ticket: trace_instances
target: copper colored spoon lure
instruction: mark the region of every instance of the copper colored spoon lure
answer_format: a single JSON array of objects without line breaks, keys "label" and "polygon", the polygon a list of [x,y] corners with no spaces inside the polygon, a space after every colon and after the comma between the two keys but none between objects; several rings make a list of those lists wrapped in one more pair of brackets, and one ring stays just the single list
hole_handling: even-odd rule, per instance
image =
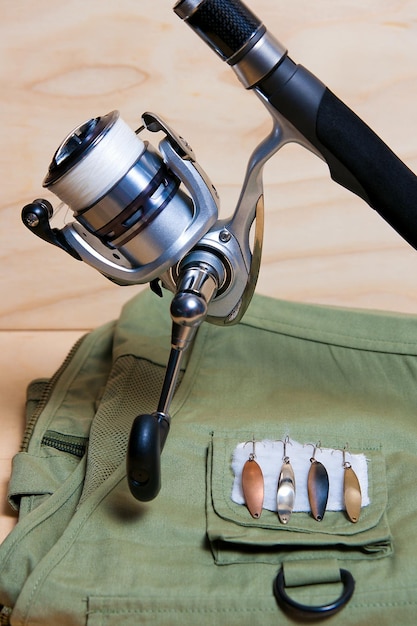
[{"label": "copper colored spoon lure", "polygon": [[255,459],[255,440],[252,439],[253,450],[248,459],[245,463],[242,472],[242,485],[245,502],[251,516],[256,519],[260,518],[262,511],[264,496],[264,481],[262,471]]}]

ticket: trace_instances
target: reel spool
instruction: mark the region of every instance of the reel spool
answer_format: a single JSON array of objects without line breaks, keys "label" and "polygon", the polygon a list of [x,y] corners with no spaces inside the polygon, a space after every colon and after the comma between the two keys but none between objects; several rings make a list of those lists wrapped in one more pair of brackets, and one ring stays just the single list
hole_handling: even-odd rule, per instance
[{"label": "reel spool", "polygon": [[[134,284],[152,281],[178,262],[201,238],[216,221],[218,213],[217,196],[213,186],[197,165],[191,148],[159,118],[148,112],[143,117],[144,125],[135,133],[120,117],[116,110],[104,116],[91,119],[74,129],[62,142],[51,161],[43,186],[51,191],[72,210],[76,221],[59,231],[50,229],[51,207],[47,201],[37,201],[23,208],[22,216],[24,223],[35,233],[90,264],[118,284]],[[163,131],[166,136],[159,145],[162,154],[137,135],[146,128],[154,132]],[[179,187],[183,181],[189,193]]]}]

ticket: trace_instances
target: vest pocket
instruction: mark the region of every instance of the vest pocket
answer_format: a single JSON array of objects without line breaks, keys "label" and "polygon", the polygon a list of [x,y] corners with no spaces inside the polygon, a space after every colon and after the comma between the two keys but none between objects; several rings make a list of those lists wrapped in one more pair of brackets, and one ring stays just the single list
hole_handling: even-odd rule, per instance
[{"label": "vest pocket", "polygon": [[[378,450],[363,450],[367,457],[369,505],[363,507],[358,522],[352,523],[343,511],[327,511],[322,521],[318,522],[307,512],[293,512],[287,526],[281,523],[276,512],[263,509],[259,519],[253,518],[244,504],[239,504],[231,500],[234,478],[231,467],[232,455],[237,443],[251,438],[247,432],[214,432],[209,446],[207,470],[207,535],[215,563],[220,565],[255,562],[277,564],[289,559],[333,558],[340,559],[374,559],[392,555],[392,539],[386,516],[387,494],[384,457]],[[248,456],[251,451],[248,444]]]}]

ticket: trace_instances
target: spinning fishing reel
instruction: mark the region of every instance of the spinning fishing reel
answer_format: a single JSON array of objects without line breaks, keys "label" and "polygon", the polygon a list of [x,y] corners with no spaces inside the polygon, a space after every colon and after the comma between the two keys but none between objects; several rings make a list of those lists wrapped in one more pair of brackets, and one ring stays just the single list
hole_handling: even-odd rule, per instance
[{"label": "spinning fishing reel", "polygon": [[[145,113],[142,117],[143,124],[135,133],[114,110],[107,115],[89,120],[72,131],[60,145],[53,158],[43,184],[73,211],[74,221],[59,229],[52,226],[54,211],[48,200],[39,199],[23,208],[22,219],[25,225],[38,236],[88,264],[118,285],[129,285],[149,282],[153,290],[161,296],[163,287],[174,294],[170,309],[172,321],[171,349],[158,407],[153,414],[138,416],[133,425],[128,448],[127,463],[128,482],[133,496],[142,501],[153,499],[160,489],[160,456],[170,425],[169,410],[183,354],[193,341],[197,330],[204,320],[225,326],[237,323],[245,312],[254,292],[260,264],[263,233],[263,196],[262,167],[283,143],[283,133],[277,124],[252,154],[236,209],[229,219],[218,220],[219,199],[213,184],[199,165],[189,144],[154,113]],[[143,136],[146,131],[163,135],[157,151]],[[254,236],[249,234],[254,225]]]}]

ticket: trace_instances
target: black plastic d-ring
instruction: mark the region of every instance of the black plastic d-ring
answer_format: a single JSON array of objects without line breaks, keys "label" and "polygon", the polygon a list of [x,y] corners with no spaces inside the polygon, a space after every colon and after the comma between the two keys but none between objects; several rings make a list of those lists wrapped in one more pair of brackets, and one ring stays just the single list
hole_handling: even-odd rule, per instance
[{"label": "black plastic d-ring", "polygon": [[293,600],[287,593],[285,587],[285,583],[283,570],[282,567],[274,581],[274,593],[278,602],[283,609],[290,610],[306,617],[315,618],[321,618],[328,617],[341,609],[351,599],[355,586],[355,582],[353,577],[350,572],[344,569],[340,569],[341,582],[343,583],[343,591],[339,598],[329,604],[317,606],[310,606],[299,603]]}]

